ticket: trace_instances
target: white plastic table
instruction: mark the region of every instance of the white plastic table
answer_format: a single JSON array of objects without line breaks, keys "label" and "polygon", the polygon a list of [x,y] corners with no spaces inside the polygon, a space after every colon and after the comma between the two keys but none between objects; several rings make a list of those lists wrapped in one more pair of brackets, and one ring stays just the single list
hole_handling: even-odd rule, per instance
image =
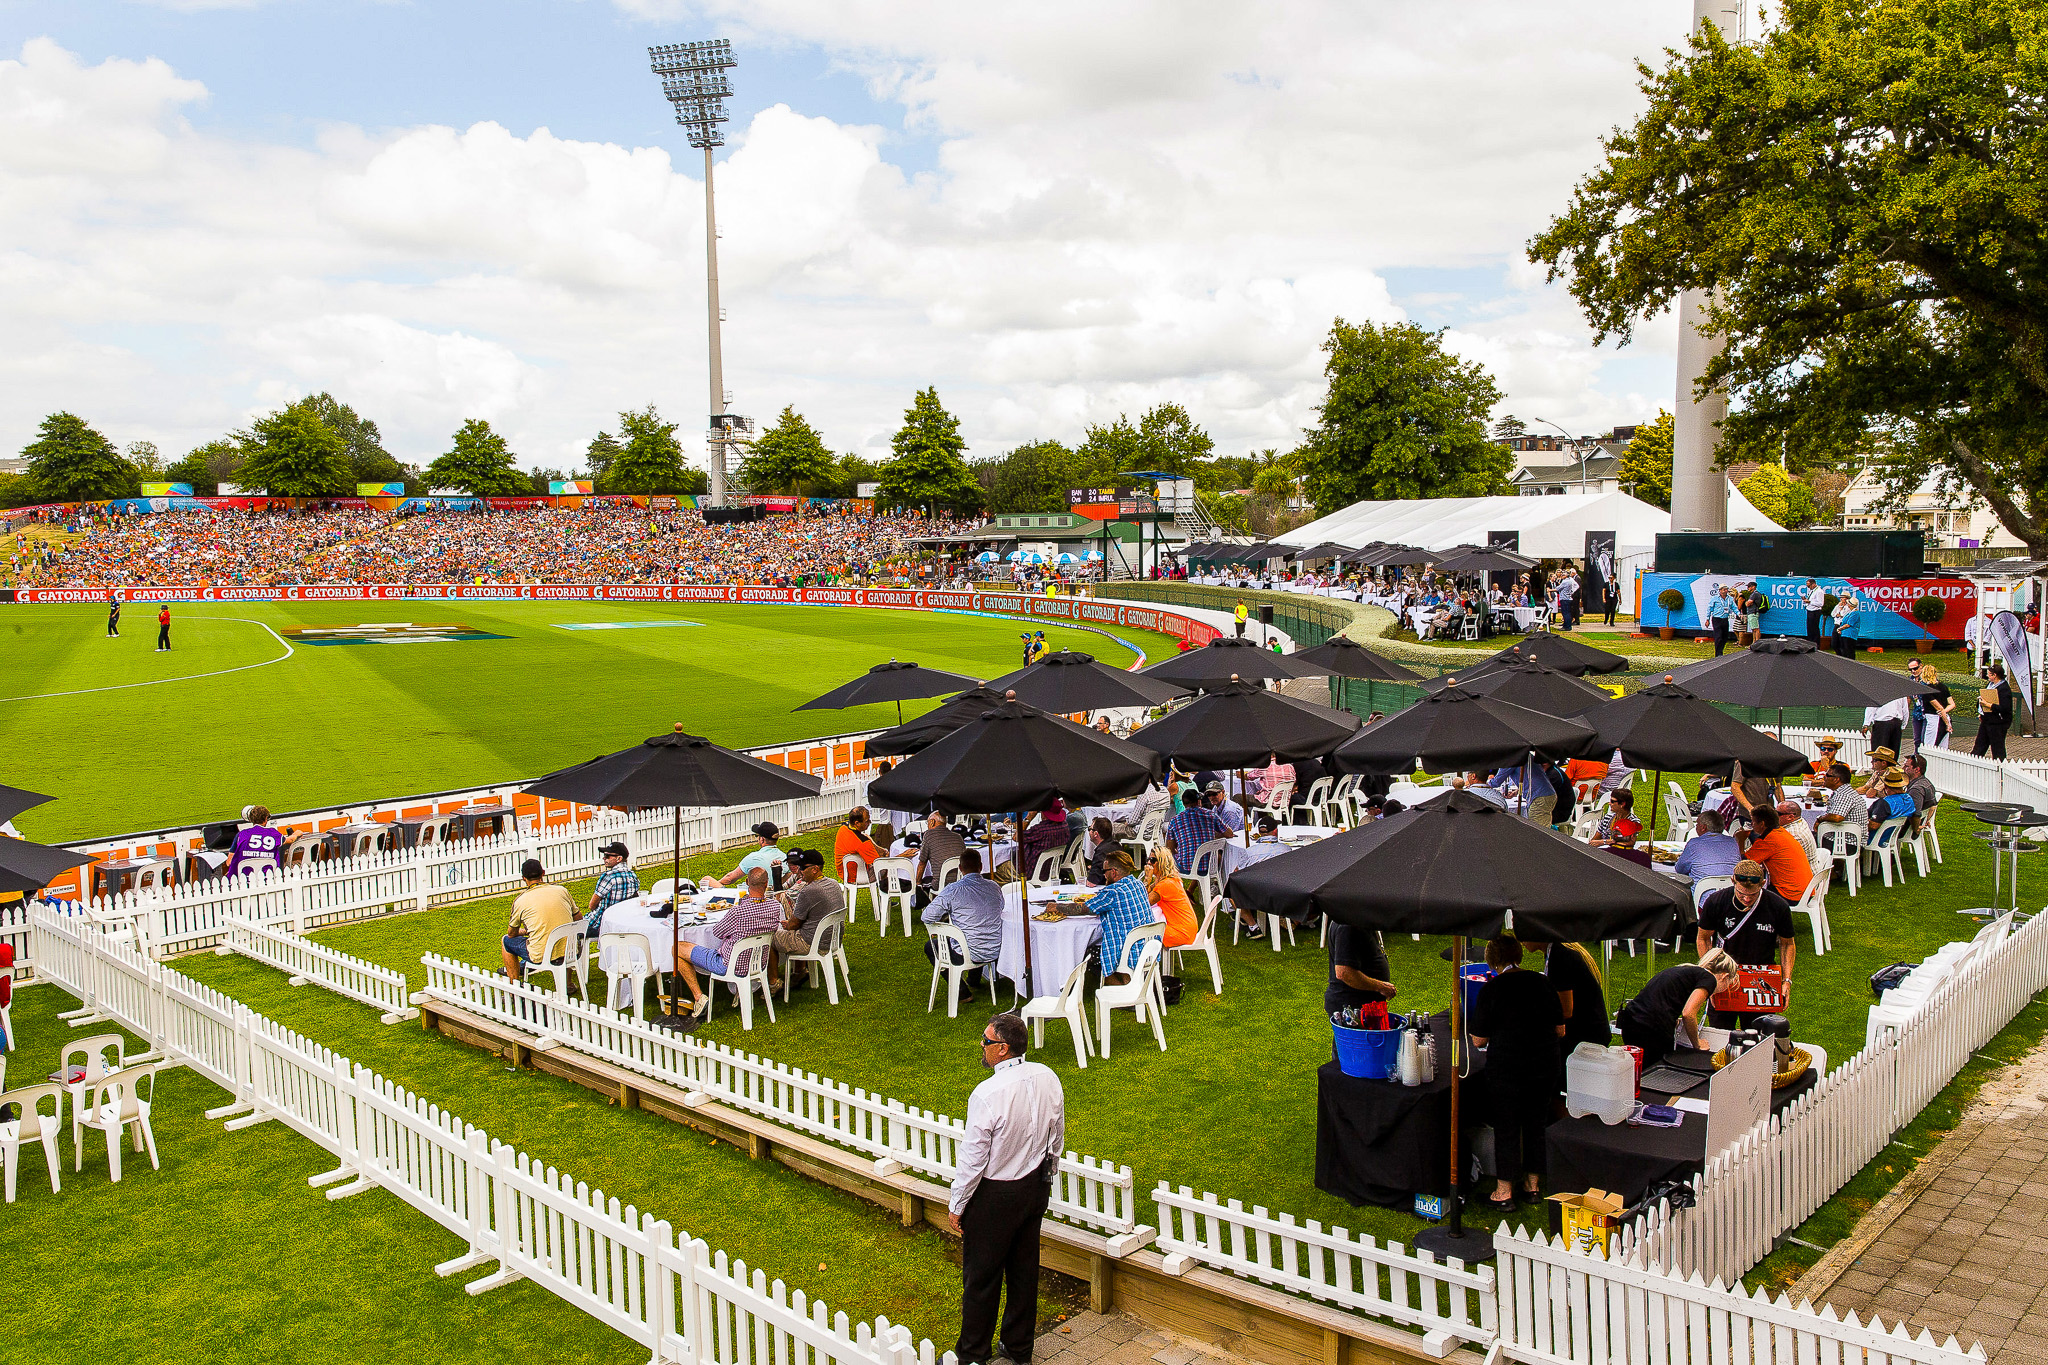
[{"label": "white plastic table", "polygon": [[[649,942],[653,966],[658,972],[667,973],[674,970],[674,941],[679,927],[681,940],[687,944],[711,946],[716,943],[716,930],[724,915],[723,909],[707,910],[708,899],[702,895],[694,899],[685,899],[679,911],[683,919],[678,927],[667,917],[655,918],[650,914],[664,902],[648,896],[617,903],[606,909],[601,927],[604,934],[633,933],[645,935]],[[599,967],[608,974],[614,973],[614,962],[621,956],[616,948],[607,948],[600,945]],[[718,897],[718,905],[729,904],[733,897]]]},{"label": "white plastic table", "polygon": [[[1075,967],[1094,951],[1101,938],[1101,921],[1078,904],[1065,907],[1070,917],[1057,923],[1031,922],[1032,979],[1027,988],[1027,997],[1056,996]],[[1004,886],[1004,921],[997,970],[1005,978],[1022,982],[1024,974],[1023,922],[1014,884]],[[1039,913],[1060,894],[1049,888],[1031,890],[1032,913]]]}]

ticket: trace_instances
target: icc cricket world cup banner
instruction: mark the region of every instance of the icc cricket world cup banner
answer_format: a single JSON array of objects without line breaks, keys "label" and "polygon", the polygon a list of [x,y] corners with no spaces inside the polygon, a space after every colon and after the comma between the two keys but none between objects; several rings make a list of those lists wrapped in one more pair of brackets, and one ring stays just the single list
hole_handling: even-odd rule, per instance
[{"label": "icc cricket world cup banner", "polygon": [[[1924,638],[1960,643],[1977,606],[1975,585],[1963,578],[1868,579],[1819,576],[1819,587],[1832,596],[1856,595],[1858,611],[1852,632],[1859,643],[1914,640]],[[1639,623],[1652,628],[1670,625],[1680,631],[1708,633],[1708,605],[1723,585],[1738,589],[1753,581],[1770,603],[1760,625],[1765,636],[1806,636],[1805,578],[1651,572],[1643,575]],[[1941,619],[1926,627],[1912,617],[1913,604],[1922,597],[1932,597],[1943,604]],[[1656,600],[1662,591],[1674,588],[1685,598],[1683,606],[1668,615]],[[1822,623],[1825,634],[1833,634],[1832,621]]]}]

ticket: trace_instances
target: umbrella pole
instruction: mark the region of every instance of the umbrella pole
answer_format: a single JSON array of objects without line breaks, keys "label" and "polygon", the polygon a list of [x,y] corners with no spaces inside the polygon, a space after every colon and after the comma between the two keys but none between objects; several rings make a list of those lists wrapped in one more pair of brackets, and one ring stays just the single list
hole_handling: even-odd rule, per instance
[{"label": "umbrella pole", "polygon": [[1493,1234],[1476,1230],[1469,1232],[1463,1227],[1461,1185],[1461,1077],[1467,1062],[1462,970],[1467,952],[1467,937],[1461,935],[1453,936],[1452,961],[1454,981],[1450,1021],[1451,1043],[1449,1174],[1449,1226],[1422,1229],[1413,1240],[1412,1246],[1442,1257],[1453,1257],[1470,1266],[1494,1257]]},{"label": "umbrella pole", "polygon": [[679,995],[681,958],[680,951],[680,852],[681,808],[679,804],[674,809],[670,914],[672,929],[672,965],[669,995],[671,1019],[680,1020]]},{"label": "umbrella pole", "polygon": [[[1022,835],[1024,828],[1024,815],[1020,810],[1014,818],[1013,866],[1017,869],[1020,898],[1020,912],[1024,944],[1024,988],[1026,1000],[1036,998],[1032,948],[1031,916],[1028,884],[1024,878],[1022,859]],[[991,984],[991,1000],[994,1001],[994,988]]]}]

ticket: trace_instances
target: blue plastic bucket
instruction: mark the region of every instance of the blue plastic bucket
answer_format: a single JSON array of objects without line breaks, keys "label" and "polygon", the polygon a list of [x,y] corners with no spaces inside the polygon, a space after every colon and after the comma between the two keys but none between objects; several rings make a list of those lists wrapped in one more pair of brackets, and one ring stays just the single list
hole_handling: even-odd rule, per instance
[{"label": "blue plastic bucket", "polygon": [[1398,1062],[1401,1031],[1396,1029],[1354,1029],[1333,1025],[1337,1058],[1340,1069],[1347,1076],[1366,1079],[1386,1079],[1393,1075]]},{"label": "blue plastic bucket", "polygon": [[1494,977],[1495,973],[1491,967],[1481,963],[1467,963],[1460,969],[1465,993],[1463,1005],[1468,1025],[1470,1017],[1476,1006],[1479,993],[1486,982]]}]

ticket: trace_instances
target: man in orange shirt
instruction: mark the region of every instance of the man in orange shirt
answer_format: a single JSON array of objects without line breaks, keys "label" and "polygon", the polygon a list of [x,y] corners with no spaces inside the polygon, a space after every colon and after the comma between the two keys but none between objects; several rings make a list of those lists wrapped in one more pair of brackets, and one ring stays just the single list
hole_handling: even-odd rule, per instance
[{"label": "man in orange shirt", "polygon": [[833,872],[843,873],[845,859],[850,855],[856,855],[870,867],[883,853],[868,835],[870,817],[866,807],[857,806],[848,812],[844,823],[835,834]]},{"label": "man in orange shirt", "polygon": [[1813,875],[1812,868],[1805,851],[1795,839],[1780,828],[1781,819],[1775,807],[1760,804],[1751,813],[1752,832],[1743,849],[1744,857],[1763,865],[1768,875],[1772,889],[1789,902],[1796,905],[1807,889]]}]

